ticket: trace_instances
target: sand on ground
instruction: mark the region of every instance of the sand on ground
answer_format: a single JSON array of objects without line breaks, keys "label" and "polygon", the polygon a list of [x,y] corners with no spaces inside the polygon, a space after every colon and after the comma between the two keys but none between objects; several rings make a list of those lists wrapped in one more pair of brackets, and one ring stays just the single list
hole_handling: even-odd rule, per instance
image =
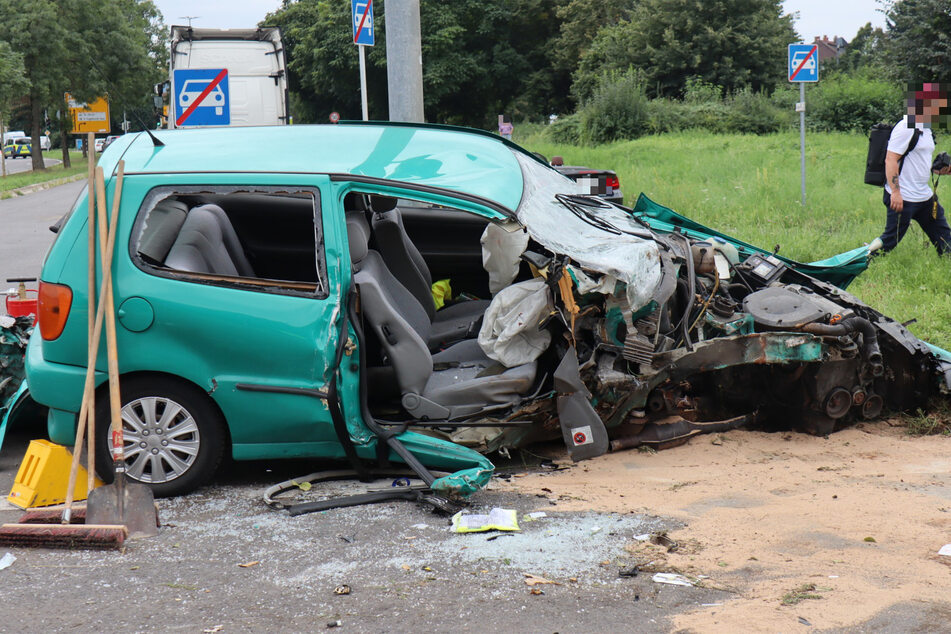
[{"label": "sand on ground", "polygon": [[951,542],[951,436],[909,437],[900,426],[882,422],[859,425],[822,438],[796,433],[738,431],[694,438],[686,445],[655,453],[627,450],[578,463],[563,471],[530,474],[497,485],[557,498],[559,509],[648,513],[680,519],[686,526],[670,534],[680,547],[669,554],[663,546],[632,540],[628,550],[646,570],[681,572],[707,586],[731,590],[732,599],[676,617],[675,627],[692,631],[790,631],[801,617],[820,629],[859,624],[892,604],[921,602],[947,605],[951,583],[951,557],[937,555],[939,548]]}]

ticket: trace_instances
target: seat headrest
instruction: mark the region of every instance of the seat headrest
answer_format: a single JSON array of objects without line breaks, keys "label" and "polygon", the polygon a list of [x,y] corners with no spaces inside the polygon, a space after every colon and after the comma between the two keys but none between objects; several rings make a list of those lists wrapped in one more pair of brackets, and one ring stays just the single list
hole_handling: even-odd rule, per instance
[{"label": "seat headrest", "polygon": [[344,207],[345,211],[367,211],[366,195],[356,192],[349,192],[344,199]]},{"label": "seat headrest", "polygon": [[397,204],[397,199],[393,197],[377,195],[370,195],[370,207],[373,212],[377,213],[381,213],[395,209]]},{"label": "seat headrest", "polygon": [[346,221],[351,262],[356,263],[361,261],[366,257],[368,250],[368,245],[370,234],[370,227],[363,212],[352,212],[346,214]]}]

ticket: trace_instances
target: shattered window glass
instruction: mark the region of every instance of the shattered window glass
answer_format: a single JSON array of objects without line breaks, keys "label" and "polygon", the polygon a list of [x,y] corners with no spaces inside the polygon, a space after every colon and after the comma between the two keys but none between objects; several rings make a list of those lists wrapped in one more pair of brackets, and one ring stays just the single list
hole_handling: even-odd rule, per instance
[{"label": "shattered window glass", "polygon": [[191,187],[154,189],[145,202],[134,232],[134,254],[141,263],[163,271],[171,271],[210,283],[221,282],[294,293],[324,295],[326,290],[318,198],[318,192],[269,188],[248,189]]}]

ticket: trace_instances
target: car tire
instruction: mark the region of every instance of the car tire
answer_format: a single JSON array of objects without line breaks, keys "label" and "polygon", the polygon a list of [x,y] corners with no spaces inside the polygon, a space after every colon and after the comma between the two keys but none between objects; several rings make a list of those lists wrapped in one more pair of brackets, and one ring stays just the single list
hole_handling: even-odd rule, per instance
[{"label": "car tire", "polygon": [[[221,461],[227,437],[224,421],[216,406],[207,395],[191,384],[165,377],[145,376],[121,381],[122,414],[127,476],[132,480],[148,485],[156,497],[183,495],[206,483],[215,473]],[[107,390],[100,390],[96,400],[97,471],[107,484],[115,478],[110,443],[110,407]]]}]

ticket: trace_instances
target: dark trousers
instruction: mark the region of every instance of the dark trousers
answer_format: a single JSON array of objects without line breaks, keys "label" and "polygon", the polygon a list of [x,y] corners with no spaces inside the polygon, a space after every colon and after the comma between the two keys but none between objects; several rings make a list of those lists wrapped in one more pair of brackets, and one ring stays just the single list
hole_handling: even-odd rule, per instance
[{"label": "dark trousers", "polygon": [[934,208],[935,198],[920,202],[903,201],[903,210],[899,213],[890,208],[890,194],[885,190],[883,199],[887,212],[886,227],[880,238],[883,244],[882,250],[886,252],[896,247],[905,234],[913,218],[918,223],[935,246],[939,254],[951,253],[951,231],[942,206],[938,203],[935,215]]}]

